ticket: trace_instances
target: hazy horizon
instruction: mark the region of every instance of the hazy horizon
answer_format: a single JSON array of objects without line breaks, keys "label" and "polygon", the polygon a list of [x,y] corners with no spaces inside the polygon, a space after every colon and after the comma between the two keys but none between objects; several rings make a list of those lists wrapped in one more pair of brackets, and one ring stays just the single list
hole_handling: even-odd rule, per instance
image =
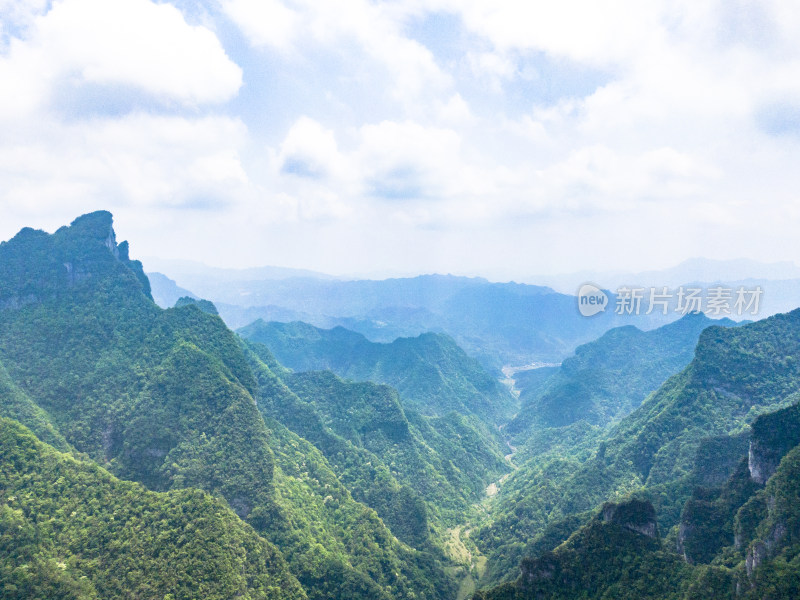
[{"label": "hazy horizon", "polygon": [[[216,270],[236,272],[267,270],[287,271],[292,276],[322,277],[340,280],[379,280],[437,275],[476,278],[480,278],[499,283],[513,282],[554,287],[557,291],[568,293],[562,282],[575,280],[574,287],[593,277],[608,279],[609,285],[621,278],[658,276],[663,274],[673,279],[664,281],[665,286],[699,281],[761,279],[777,281],[800,278],[800,266],[791,261],[764,263],[741,257],[736,259],[718,260],[701,257],[693,257],[662,269],[649,269],[645,271],[632,271],[618,270],[602,271],[585,269],[580,271],[552,273],[539,273],[515,279],[483,273],[463,272],[442,272],[428,271],[353,273],[326,273],[309,269],[265,264],[253,267],[220,266],[189,259],[166,259],[158,257],[133,257],[142,261],[145,272],[156,272],[169,276],[169,271],[190,272],[197,270]],[[695,272],[697,268],[714,270],[717,275],[705,277],[701,274],[692,279],[681,280],[681,274]]]}]

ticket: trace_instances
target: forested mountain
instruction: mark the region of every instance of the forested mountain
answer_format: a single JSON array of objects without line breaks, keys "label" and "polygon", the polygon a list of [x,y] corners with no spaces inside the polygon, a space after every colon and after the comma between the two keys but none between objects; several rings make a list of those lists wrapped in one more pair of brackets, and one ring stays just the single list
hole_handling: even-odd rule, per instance
[{"label": "forested mountain", "polygon": [[267,365],[276,364],[266,348],[256,343],[249,343],[250,355],[260,386],[257,401],[264,415],[281,423],[312,444],[325,458],[356,499],[375,509],[400,539],[417,548],[433,549],[432,536],[443,536],[442,528],[456,522],[473,501],[479,500],[487,485],[509,471],[500,446],[488,439],[485,425],[456,413],[435,419],[402,409],[396,390],[369,382],[359,383],[343,381],[331,372],[312,372],[295,374]]},{"label": "forested mountain", "polygon": [[649,393],[655,391],[669,376],[678,372],[690,362],[700,333],[709,325],[732,326],[737,324],[729,319],[713,320],[700,313],[686,315],[678,321],[653,330],[642,331],[631,325],[610,330],[596,340],[578,347],[573,356],[565,359],[554,374],[538,385],[533,382],[523,383],[520,397],[521,405],[520,413],[507,425],[506,431],[512,434],[523,432],[535,424],[539,428],[565,426],[582,419],[593,425],[603,425],[628,414],[640,404]]},{"label": "forested mountain", "polygon": [[[547,367],[514,374],[522,406],[519,413],[504,429],[516,446],[515,460],[521,467],[502,489],[493,522],[477,534],[489,556],[489,578],[504,578],[530,547],[538,547],[552,535],[568,533],[586,519],[576,517],[605,499],[607,490],[602,491],[591,500],[573,507],[565,499],[586,493],[586,484],[581,478],[590,479],[603,471],[593,472],[590,462],[617,423],[643,402],[647,395],[691,362],[700,333],[710,325],[728,327],[736,324],[727,319],[713,320],[701,314],[690,314],[675,322],[650,331],[642,331],[630,325],[613,329],[594,341],[581,346],[558,367]],[[526,527],[532,527],[542,538],[531,542]],[[630,475],[624,472],[618,476],[623,480]]]},{"label": "forested mountain", "polygon": [[466,415],[473,414],[490,423],[500,424],[506,421],[516,409],[516,401],[509,391],[470,357],[448,336],[431,333],[423,334],[415,338],[400,338],[389,344],[371,342],[360,334],[338,327],[331,330],[323,330],[301,322],[285,323],[258,321],[238,331],[244,338],[265,344],[281,363],[297,371],[329,369],[341,376],[357,380],[385,383],[396,388],[405,406],[428,415],[441,416],[453,411]]},{"label": "forested mountain", "polygon": [[452,584],[435,554],[415,550],[397,540],[373,510],[354,500],[321,452],[276,421],[267,425],[254,398],[265,396],[239,339],[215,316],[202,311],[194,304],[163,311],[151,301],[148,282],[138,262],[129,260],[127,243],[116,243],[108,212],[87,214],[51,235],[27,229],[0,246],[0,361],[6,369],[2,376],[2,415],[23,420],[47,440],[66,450],[70,446],[122,478],[136,480],[155,492],[198,487],[223,500],[260,535],[277,545],[310,598],[449,598]]},{"label": "forested mountain", "polygon": [[553,446],[565,443],[573,447],[584,442],[584,438],[595,439],[609,427],[630,413],[672,375],[683,369],[692,359],[700,333],[710,325],[730,327],[738,324],[728,319],[713,320],[702,314],[688,314],[676,322],[648,331],[642,331],[630,325],[610,330],[594,341],[578,347],[574,355],[564,360],[558,368],[535,369],[515,374],[515,385],[520,391],[520,411],[503,429],[518,447],[518,458],[522,459],[552,451]]},{"label": "forested mountain", "polygon": [[[796,451],[792,449],[799,441],[796,406],[774,415],[768,414],[795,404],[800,396],[800,375],[795,360],[800,340],[800,314],[799,310],[737,328],[709,327],[701,333],[692,362],[589,448],[525,464],[502,490],[494,522],[477,536],[493,561],[504,566],[494,573],[502,578],[510,556],[529,555],[518,583],[495,589],[487,598],[695,597],[706,586],[714,586],[716,597],[734,597],[736,586],[747,597],[793,598],[769,590],[796,589],[798,573],[794,560],[797,510]],[[653,524],[665,538],[646,552],[630,534],[598,522],[593,514],[604,501],[632,495],[649,505]],[[685,563],[712,563],[712,568],[690,569]],[[609,552],[610,544],[620,545],[622,552]],[[577,564],[584,565],[584,574],[576,575]],[[767,481],[766,491],[758,490]]]},{"label": "forested mountain", "polygon": [[[7,598],[169,598],[450,599],[605,598],[794,598],[800,588],[800,310],[740,326],[694,314],[650,332],[622,326],[581,347],[560,365],[515,373],[522,409],[513,394],[446,334],[429,332],[380,344],[341,327],[326,330],[304,323],[252,323],[237,336],[223,323],[213,303],[184,293],[168,310],[155,305],[141,263],[130,259],[127,242],[117,243],[109,212],[87,214],[52,234],[26,229],[0,247],[0,591]],[[450,281],[419,283],[441,307],[457,300],[464,319],[476,319],[493,295],[516,294],[521,302],[561,302],[548,291]],[[507,315],[480,325],[501,330]]]},{"label": "forested mountain", "polygon": [[[649,500],[629,500],[617,505],[606,504],[569,538],[534,557],[522,561],[520,577],[515,581],[475,595],[476,600],[519,600],[545,597],[558,599],[603,598],[746,599],[789,599],[800,595],[800,444],[800,404],[757,418],[749,432],[749,451],[742,449],[738,465],[728,479],[709,487],[697,485],[681,510],[680,521],[664,539],[660,534],[654,507]],[[708,464],[710,455],[697,462]]]}]

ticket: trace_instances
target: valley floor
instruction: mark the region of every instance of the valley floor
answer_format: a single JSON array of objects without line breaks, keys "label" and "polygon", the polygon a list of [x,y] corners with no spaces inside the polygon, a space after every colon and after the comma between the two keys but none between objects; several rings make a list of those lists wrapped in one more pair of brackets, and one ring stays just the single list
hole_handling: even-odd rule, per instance
[{"label": "valley floor", "polygon": [[[513,474],[513,471],[504,475],[499,479],[486,487],[485,496],[473,505],[472,509],[463,523],[447,530],[447,538],[445,544],[445,551],[452,560],[464,566],[464,568],[456,567],[452,574],[457,577],[461,574],[458,591],[457,600],[469,600],[477,590],[479,582],[485,573],[488,560],[469,537],[471,532],[491,519],[492,509],[500,489]],[[518,467],[512,462],[516,449],[508,439],[503,439],[511,452],[504,456],[507,462],[515,471]],[[513,390],[513,381],[511,377],[506,383]]]}]

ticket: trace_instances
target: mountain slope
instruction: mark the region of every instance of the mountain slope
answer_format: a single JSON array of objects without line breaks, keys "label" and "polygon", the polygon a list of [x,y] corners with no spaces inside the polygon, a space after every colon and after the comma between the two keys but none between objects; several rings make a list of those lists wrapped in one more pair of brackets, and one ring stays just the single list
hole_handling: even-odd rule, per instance
[{"label": "mountain slope", "polygon": [[[220,320],[192,307],[163,311],[153,304],[140,265],[127,259],[127,244],[116,245],[110,213],[87,214],[52,235],[24,232],[0,246],[0,272],[7,309],[0,311],[0,357],[13,381],[51,417],[53,424],[70,444],[121,476],[136,479],[159,491],[193,485],[224,495],[243,517],[270,494],[272,460],[266,428],[252,399],[255,382],[236,339]],[[8,305],[8,298],[28,298],[30,302]]]},{"label": "mountain slope", "polygon": [[487,446],[485,427],[457,415],[433,419],[402,409],[395,390],[383,384],[344,382],[331,372],[313,372],[293,374],[278,367],[266,348],[256,343],[247,342],[259,383],[258,405],[265,417],[279,421],[293,432],[313,444],[325,458],[356,499],[375,509],[400,539],[416,548],[434,551],[433,541],[441,546],[444,526],[460,521],[472,503],[480,499],[486,486],[509,470],[499,446]]},{"label": "mountain slope", "polygon": [[89,461],[58,452],[35,438],[28,430],[12,420],[0,419],[0,561],[0,581],[3,598],[126,598],[135,597],[192,598],[300,599],[306,597],[278,551],[238,518],[223,502],[195,489],[163,493],[148,492],[139,484],[121,481]]},{"label": "mountain slope", "polygon": [[389,344],[374,343],[357,333],[338,327],[331,330],[323,330],[304,323],[282,323],[258,321],[238,331],[243,337],[264,344],[281,363],[297,371],[320,370],[329,369],[341,376],[361,381],[371,381],[391,385],[397,389],[404,405],[427,415],[444,415],[453,410],[465,415],[475,414],[487,422],[499,424],[512,413],[516,402],[512,395],[475,361],[467,356],[450,337],[437,334],[423,334],[415,338],[400,338]]},{"label": "mountain slope", "polygon": [[547,598],[555,600],[571,600],[579,598],[613,598],[623,600],[676,600],[683,597],[681,593],[688,570],[677,555],[665,551],[657,533],[652,504],[632,501],[617,505],[608,504],[586,525],[581,528],[559,547],[538,558],[525,560],[521,565],[522,573],[514,584],[509,584],[475,595],[475,600],[518,600],[538,598]]},{"label": "mountain slope", "polygon": [[[753,424],[749,452],[742,448],[738,467],[722,485],[714,487],[696,487],[683,509],[678,533],[658,540],[655,508],[648,501],[630,500],[619,505],[605,504],[598,515],[580,527],[562,543],[522,562],[520,576],[515,581],[475,595],[476,600],[519,600],[545,597],[564,600],[601,598],[748,599],[780,599],[797,597],[800,592],[800,445],[800,404],[756,418]],[[620,507],[626,507],[624,518],[619,517]]]},{"label": "mountain slope", "polygon": [[[488,436],[483,426],[454,415],[432,419],[412,412],[409,417],[399,404],[396,392],[387,386],[343,381],[330,372],[307,372],[285,376],[286,383],[300,398],[314,406],[325,422],[335,432],[359,447],[363,447],[387,465],[399,480],[427,500],[434,509],[449,512],[451,520],[456,519],[474,502],[480,499],[486,487],[509,470],[498,445],[493,448],[487,444]],[[459,432],[448,436],[447,423]],[[429,435],[429,428],[438,428],[439,435]],[[446,449],[442,438],[451,440],[452,445]]]},{"label": "mountain slope", "polygon": [[639,405],[650,392],[654,391],[670,376],[678,372],[691,361],[700,333],[711,325],[730,327],[736,324],[728,319],[714,321],[702,314],[689,314],[678,321],[653,330],[642,331],[630,325],[612,329],[595,341],[578,347],[572,357],[565,359],[555,373],[537,388],[523,390],[520,397],[522,408],[513,421],[507,425],[506,432],[513,434],[523,433],[533,425],[540,427],[556,427],[568,425],[582,419],[593,425],[604,425],[628,414]]},{"label": "mountain slope", "polygon": [[1,362],[0,365],[0,416],[15,420],[29,428],[39,439],[61,451],[68,451],[70,447],[66,440],[57,429],[53,426],[49,415],[29,398],[11,379]]},{"label": "mountain slope", "polygon": [[800,363],[795,358],[800,350],[800,309],[737,328],[710,327],[701,334],[692,362],[681,374],[672,378],[638,410],[620,424],[609,441],[607,455],[614,460],[628,460],[632,462],[639,476],[650,484],[668,481],[685,473],[697,446],[697,440],[710,435],[735,433],[743,424],[750,423],[757,416],[792,403],[792,395],[800,392]]},{"label": "mountain slope", "polygon": [[[642,490],[657,508],[659,524],[666,531],[678,524],[684,502],[690,497],[696,476],[697,462],[705,451],[713,454],[713,463],[723,479],[729,476],[739,461],[740,443],[734,440],[760,414],[776,410],[796,402],[800,388],[800,369],[795,360],[800,342],[800,310],[735,328],[709,327],[702,331],[691,364],[670,378],[638,408],[607,431],[579,437],[578,445],[565,444],[566,453],[533,458],[519,469],[501,489],[492,522],[476,535],[489,559],[489,576],[501,578],[518,559],[532,535],[563,519],[595,508],[607,500]],[[732,436],[735,443],[708,443],[718,437]]]}]

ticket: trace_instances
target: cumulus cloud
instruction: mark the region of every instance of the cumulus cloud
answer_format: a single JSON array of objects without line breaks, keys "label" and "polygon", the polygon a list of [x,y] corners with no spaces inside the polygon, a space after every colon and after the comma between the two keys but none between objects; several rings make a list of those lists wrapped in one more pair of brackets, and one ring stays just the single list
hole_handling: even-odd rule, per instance
[{"label": "cumulus cloud", "polygon": [[696,158],[671,148],[658,148],[636,155],[622,155],[607,146],[597,145],[576,150],[566,160],[550,166],[537,173],[539,186],[550,198],[560,198],[558,207],[565,210],[612,211],[630,210],[643,202],[658,200],[676,202],[687,197],[698,197],[719,174],[713,167],[703,165]]},{"label": "cumulus cloud", "polygon": [[[403,35],[401,22],[383,7],[364,0],[345,0],[335,3],[300,0],[288,6],[280,0],[223,0],[223,10],[237,24],[253,45],[271,47],[285,52],[302,54],[309,46],[317,46],[334,55],[345,54],[343,64],[350,77],[364,69],[368,72],[375,66],[381,68],[390,84],[389,88],[395,100],[410,104],[431,87],[442,89],[450,85],[450,77],[439,68],[430,50],[421,44]],[[368,85],[367,81],[359,81],[360,85]]]},{"label": "cumulus cloud", "polygon": [[160,117],[143,114],[131,114],[119,119],[99,119],[86,123],[60,124],[53,121],[44,122],[35,128],[28,126],[29,140],[0,145],[0,176],[5,183],[0,199],[4,204],[26,206],[33,212],[55,211],[59,214],[72,203],[86,204],[112,202],[117,205],[132,206],[154,210],[171,207],[214,208],[224,205],[247,185],[248,179],[240,162],[239,151],[245,136],[245,129],[240,122],[228,118],[210,117],[191,120],[180,117]]},{"label": "cumulus cloud", "polygon": [[[393,250],[405,236],[419,243],[413,261],[440,255],[467,265],[501,260],[500,251],[543,256],[554,249],[568,253],[570,240],[590,238],[597,227],[622,230],[642,244],[684,227],[683,241],[712,230],[722,242],[750,227],[761,242],[736,254],[771,247],[800,249],[793,240],[798,223],[796,158],[800,142],[800,13],[784,0],[635,1],[421,0],[315,2],[311,0],[225,0],[204,4],[202,20],[166,1],[104,0],[0,0],[0,77],[4,93],[0,95],[0,196],[4,217],[23,212],[26,201],[72,216],[76,206],[96,208],[98,199],[111,198],[135,220],[135,206],[155,210],[173,227],[183,226],[167,214],[213,214],[252,246],[271,252],[354,261],[412,261]],[[604,244],[607,260],[623,257],[629,244]],[[294,242],[304,237],[331,245],[323,250]],[[685,251],[703,254],[701,241]]]},{"label": "cumulus cloud", "polygon": [[460,139],[456,131],[439,128],[427,128],[412,122],[401,123],[387,121],[362,127],[360,133],[360,143],[357,153],[359,171],[363,176],[368,194],[387,199],[416,199],[428,197],[435,198],[443,196],[455,181],[453,167],[458,164]]},{"label": "cumulus cloud", "polygon": [[340,153],[333,131],[325,128],[318,122],[308,117],[303,116],[296,121],[290,129],[281,145],[278,157],[281,172],[301,177],[316,179],[326,179],[332,177],[342,178],[346,176],[345,172],[347,168],[344,158]]},{"label": "cumulus cloud", "polygon": [[287,50],[291,49],[299,32],[301,21],[301,15],[286,6],[279,0],[226,0],[223,5],[225,11],[232,20],[240,27],[251,43],[257,46],[269,46],[282,50]]},{"label": "cumulus cloud", "polygon": [[58,106],[60,91],[86,85],[126,88],[139,91],[156,99],[191,105],[223,102],[235,95],[241,84],[242,70],[229,59],[216,36],[205,27],[188,25],[180,12],[173,5],[153,3],[147,0],[118,0],[112,3],[101,0],[63,0],[55,3],[48,12],[34,18],[22,37],[12,38],[4,56],[0,57],[0,77],[5,87],[0,103],[0,117],[17,117],[46,109],[48,105]]},{"label": "cumulus cloud", "polygon": [[[92,210],[98,206],[137,207],[155,211],[173,208],[215,209],[246,193],[249,183],[240,155],[248,130],[239,118],[192,114],[201,105],[215,105],[234,97],[241,84],[241,69],[230,60],[218,39],[208,28],[189,25],[175,6],[140,0],[63,0],[48,7],[46,3],[18,3],[12,12],[6,2],[1,8],[15,26],[4,52],[0,54],[0,116],[4,133],[0,141],[0,202],[4,214],[41,215],[70,220],[79,210]],[[108,106],[117,99],[134,97],[150,103],[144,111],[128,100],[124,112],[108,114]],[[66,108],[77,100],[83,102],[77,120]],[[189,112],[175,115],[176,110],[159,111],[159,107],[173,109],[177,106]]]}]

